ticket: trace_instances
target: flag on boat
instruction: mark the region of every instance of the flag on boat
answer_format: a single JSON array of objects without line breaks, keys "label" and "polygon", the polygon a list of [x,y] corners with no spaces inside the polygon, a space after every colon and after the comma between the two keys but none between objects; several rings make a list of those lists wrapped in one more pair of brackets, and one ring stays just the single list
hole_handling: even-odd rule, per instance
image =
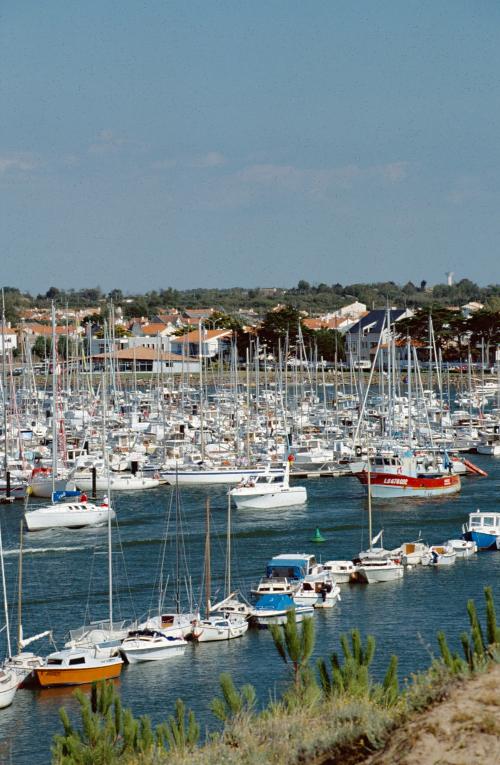
[{"label": "flag on boat", "polygon": [[381,538],[383,534],[383,530],[382,530],[371,540],[371,544],[372,546],[376,544]]}]

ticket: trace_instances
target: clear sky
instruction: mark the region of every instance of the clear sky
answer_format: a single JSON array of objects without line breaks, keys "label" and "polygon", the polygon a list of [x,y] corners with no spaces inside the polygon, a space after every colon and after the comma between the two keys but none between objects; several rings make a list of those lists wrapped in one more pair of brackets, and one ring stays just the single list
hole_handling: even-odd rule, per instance
[{"label": "clear sky", "polygon": [[20,0],[3,0],[0,17],[0,283],[32,291],[97,285],[132,292],[167,287],[292,286],[301,278],[311,282],[412,281],[444,282],[448,270],[483,284],[500,282],[500,3],[496,0]]}]

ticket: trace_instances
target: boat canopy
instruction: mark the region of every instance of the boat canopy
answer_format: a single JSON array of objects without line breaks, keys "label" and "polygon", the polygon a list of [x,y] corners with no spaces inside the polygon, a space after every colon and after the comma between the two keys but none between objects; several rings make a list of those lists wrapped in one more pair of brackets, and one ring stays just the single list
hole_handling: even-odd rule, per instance
[{"label": "boat canopy", "polygon": [[300,559],[275,558],[270,560],[266,567],[266,578],[275,578],[279,577],[291,579],[302,579],[308,574],[309,558]]},{"label": "boat canopy", "polygon": [[258,600],[255,606],[256,609],[261,610],[271,610],[284,611],[295,608],[295,604],[293,600],[289,595],[283,594],[263,594]]}]

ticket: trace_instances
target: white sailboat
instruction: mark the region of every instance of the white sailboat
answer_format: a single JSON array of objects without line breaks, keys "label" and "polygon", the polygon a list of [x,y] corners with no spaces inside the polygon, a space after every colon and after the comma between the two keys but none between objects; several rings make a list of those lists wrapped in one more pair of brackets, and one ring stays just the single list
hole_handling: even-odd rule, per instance
[{"label": "white sailboat", "polygon": [[[101,655],[116,656],[122,640],[126,637],[131,626],[124,621],[114,622],[113,615],[113,579],[112,550],[112,520],[116,515],[111,509],[107,516],[108,578],[109,597],[108,602],[108,619],[94,622],[70,631],[70,640],[65,643],[65,648],[86,648],[97,649]],[[102,384],[102,431],[104,440],[106,433],[106,382],[104,373]],[[110,486],[108,456],[105,449],[104,454],[105,471],[108,477],[107,493],[110,497]]]},{"label": "white sailboat", "polygon": [[50,637],[52,634],[51,630],[46,630],[25,639],[23,632],[22,611],[23,558],[23,523],[21,519],[20,528],[20,541],[18,575],[18,636],[17,640],[18,648],[18,653],[9,657],[4,664],[5,667],[16,673],[19,687],[32,677],[35,670],[43,665],[44,661],[42,657],[24,649],[33,643],[45,637]]},{"label": "white sailboat", "polygon": [[175,501],[177,541],[176,546],[176,613],[164,613],[163,608],[165,593],[163,566],[165,557],[167,540],[164,538],[159,577],[158,600],[158,609],[156,615],[150,617],[129,633],[123,640],[120,647],[120,653],[130,663],[164,660],[182,654],[188,645],[185,637],[191,633],[193,620],[197,618],[197,614],[180,614],[180,595],[179,591],[180,579],[180,553],[179,549],[180,505],[179,488],[176,484],[174,495]]},{"label": "white sailboat", "polygon": [[[0,708],[4,708],[10,705],[13,700],[18,687],[18,679],[16,673],[7,666],[3,665],[0,668]],[[0,561],[5,622],[4,628],[6,632],[7,652],[7,660],[9,660],[12,654],[11,649],[9,617],[5,573],[3,551],[1,525],[0,527]]]},{"label": "white sailboat", "polygon": [[372,511],[370,470],[370,457],[368,452],[367,480],[368,496],[368,531],[370,543],[369,550],[360,553],[356,576],[359,581],[369,584],[385,582],[391,581],[402,578],[404,571],[404,567],[399,563],[387,556],[391,555],[381,546],[377,548],[373,546],[382,538],[383,530],[378,533],[373,539],[372,536]]},{"label": "white sailboat", "polygon": [[[210,507],[209,498],[206,498],[206,528],[205,551],[205,577],[206,599],[206,615],[204,619],[199,618],[193,622],[192,637],[196,642],[211,642],[227,640],[240,637],[248,631],[248,621],[244,616],[233,613],[224,613],[223,605],[218,604],[216,609],[220,609],[220,613],[212,613],[215,609],[211,609],[211,574],[210,535]],[[230,498],[228,498],[228,542],[227,557],[228,575],[230,578]]]}]

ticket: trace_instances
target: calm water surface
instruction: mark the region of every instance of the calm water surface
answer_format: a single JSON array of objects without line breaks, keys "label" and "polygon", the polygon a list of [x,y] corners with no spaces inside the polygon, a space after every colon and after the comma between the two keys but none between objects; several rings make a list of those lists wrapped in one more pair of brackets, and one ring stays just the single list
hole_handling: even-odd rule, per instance
[{"label": "calm water surface", "polygon": [[[317,657],[338,649],[338,634],[355,626],[377,637],[374,670],[382,673],[392,652],[399,655],[401,677],[427,666],[436,647],[435,632],[444,628],[452,645],[458,644],[458,634],[468,626],[465,608],[467,598],[475,598],[482,611],[483,587],[491,583],[500,613],[499,591],[500,553],[484,553],[441,570],[420,567],[406,573],[401,581],[369,586],[342,586],[342,601],[333,609],[315,613]],[[233,511],[233,583],[244,592],[261,577],[269,557],[282,552],[313,552],[322,559],[351,558],[367,546],[367,517],[362,488],[355,478],[307,480],[309,500],[305,507],[266,511]],[[223,670],[231,673],[236,684],[253,682],[263,703],[284,685],[287,669],[275,652],[268,632],[251,630],[243,638],[224,643],[189,646],[184,655],[162,662],[125,667],[118,683],[124,705],[130,706],[136,715],[148,713],[156,724],[170,714],[178,696],[195,710],[203,728],[216,726],[208,704],[218,691],[218,676]],[[84,623],[86,608],[93,619],[106,618],[107,585],[106,529],[31,533],[25,535],[23,624],[27,636],[51,627],[59,648],[68,630]],[[115,504],[119,519],[119,533],[114,533],[115,561],[115,618],[144,614],[157,601],[158,564],[171,501],[171,488],[164,487],[138,495],[116,495]],[[469,512],[477,508],[498,510],[500,461],[474,455],[474,461],[489,472],[489,479],[464,479],[462,492],[453,498],[433,501],[374,503],[373,532],[384,529],[384,546],[391,548],[421,536],[431,544],[458,536]],[[61,729],[57,713],[62,704],[76,710],[72,689],[30,690],[19,690],[12,706],[0,712],[0,762],[21,765],[49,763],[51,737]],[[186,565],[196,601],[200,599],[203,565],[205,496],[211,497],[213,535],[212,542],[213,596],[222,596],[225,560],[226,498],[224,487],[206,489],[184,488],[181,493]],[[0,508],[14,635],[16,631],[17,556],[21,505]],[[167,534],[172,543],[168,550],[166,569],[170,572],[169,591],[173,591],[175,518],[171,517]],[[316,546],[309,541],[318,526],[327,542]],[[38,649],[49,652],[47,642],[43,640]]]}]

